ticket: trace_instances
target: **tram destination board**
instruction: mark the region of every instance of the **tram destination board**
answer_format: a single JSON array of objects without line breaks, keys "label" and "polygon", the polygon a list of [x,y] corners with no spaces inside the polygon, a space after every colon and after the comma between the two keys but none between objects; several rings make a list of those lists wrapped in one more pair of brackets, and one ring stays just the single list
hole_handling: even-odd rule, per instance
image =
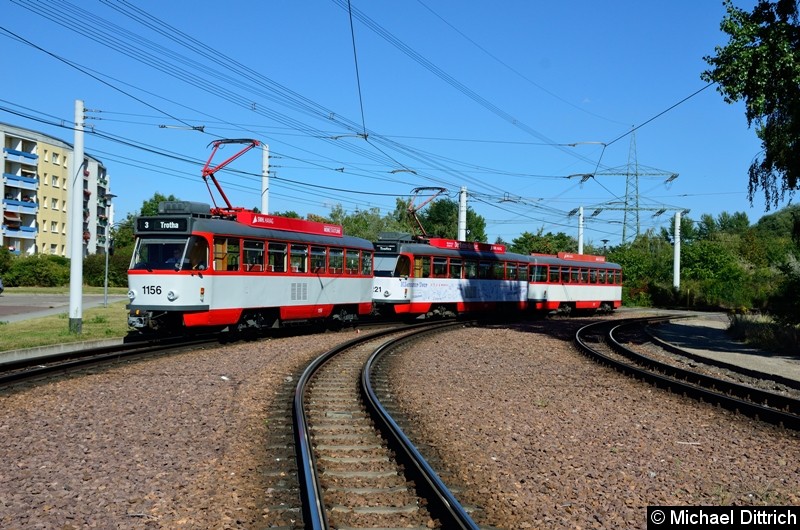
[{"label": "tram destination board", "polygon": [[184,233],[188,232],[188,219],[184,218],[137,218],[137,232],[153,232]]}]

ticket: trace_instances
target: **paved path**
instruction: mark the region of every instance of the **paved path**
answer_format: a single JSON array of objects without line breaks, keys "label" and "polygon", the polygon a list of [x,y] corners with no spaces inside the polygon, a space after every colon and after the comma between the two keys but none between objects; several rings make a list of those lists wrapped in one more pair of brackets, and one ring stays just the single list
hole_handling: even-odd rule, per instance
[{"label": "paved path", "polygon": [[[70,294],[32,294],[10,293],[7,289],[0,297],[0,321],[7,322],[13,322],[43,317],[63,313],[68,313],[70,308]],[[104,294],[84,294],[82,298],[82,309],[102,306],[104,302]],[[126,295],[108,294],[108,304],[122,300],[128,300]]]}]

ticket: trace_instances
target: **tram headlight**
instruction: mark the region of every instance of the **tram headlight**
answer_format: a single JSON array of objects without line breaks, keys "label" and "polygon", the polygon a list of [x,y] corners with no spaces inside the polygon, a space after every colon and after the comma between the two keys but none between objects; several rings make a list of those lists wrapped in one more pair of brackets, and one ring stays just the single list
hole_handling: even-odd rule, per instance
[{"label": "tram headlight", "polygon": [[135,299],[136,295],[136,294],[135,290],[131,289],[130,289],[127,294],[127,296],[131,301]]},{"label": "tram headlight", "polygon": [[167,299],[171,302],[176,300],[179,296],[177,292],[173,290],[170,290],[167,294]]}]

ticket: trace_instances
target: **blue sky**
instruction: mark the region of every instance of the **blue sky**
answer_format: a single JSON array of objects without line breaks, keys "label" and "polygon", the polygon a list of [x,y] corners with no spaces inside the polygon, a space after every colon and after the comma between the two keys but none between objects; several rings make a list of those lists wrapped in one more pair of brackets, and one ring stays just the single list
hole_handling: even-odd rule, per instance
[{"label": "blue sky", "polygon": [[[636,213],[630,209],[625,223],[623,203],[638,182],[639,231],[671,225],[675,211],[684,210],[696,221],[703,214],[746,212],[752,224],[765,214],[763,195],[747,200],[747,169],[761,146],[746,122],[742,104],[726,104],[714,86],[706,88],[699,75],[708,66],[701,58],[728,41],[718,28],[725,13],[721,1],[619,2],[521,0],[500,2],[409,0],[402,2],[351,0],[353,30],[346,0],[218,2],[179,0],[159,2],[1,0],[0,53],[4,59],[4,80],[0,103],[0,121],[39,130],[71,142],[75,99],[83,100],[88,110],[86,149],[108,167],[118,220],[158,192],[204,203],[212,200],[199,172],[211,153],[210,142],[220,138],[253,138],[270,145],[270,211],[327,214],[336,203],[349,212],[375,207],[386,213],[417,187],[444,187],[453,200],[461,186],[468,188],[470,207],[487,220],[488,238],[510,241],[526,230],[577,234],[576,208],[585,208],[585,243],[616,245],[635,230]],[[249,151],[217,176],[234,206],[260,206],[261,152]],[[233,144],[214,157],[216,163],[238,151]],[[752,0],[736,4],[750,11]]]}]

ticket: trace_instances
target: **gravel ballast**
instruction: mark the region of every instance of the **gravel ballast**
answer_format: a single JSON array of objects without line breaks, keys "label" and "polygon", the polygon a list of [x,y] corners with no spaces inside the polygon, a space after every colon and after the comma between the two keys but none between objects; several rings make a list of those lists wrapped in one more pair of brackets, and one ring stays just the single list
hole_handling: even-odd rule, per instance
[{"label": "gravel ballast", "polygon": [[[797,435],[656,389],[593,363],[572,348],[571,335],[586,320],[540,321],[503,328],[469,328],[431,337],[391,360],[394,400],[445,462],[459,483],[462,504],[481,506],[479,523],[505,528],[644,528],[646,505],[750,504],[759,505],[797,505],[800,501],[800,446]],[[282,385],[323,350],[355,335],[353,331],[240,343],[103,369],[42,384],[21,386],[0,394],[3,412],[0,431],[0,528],[264,528],[270,525],[269,494],[259,473],[271,456],[263,442],[269,428],[266,418]]]}]

